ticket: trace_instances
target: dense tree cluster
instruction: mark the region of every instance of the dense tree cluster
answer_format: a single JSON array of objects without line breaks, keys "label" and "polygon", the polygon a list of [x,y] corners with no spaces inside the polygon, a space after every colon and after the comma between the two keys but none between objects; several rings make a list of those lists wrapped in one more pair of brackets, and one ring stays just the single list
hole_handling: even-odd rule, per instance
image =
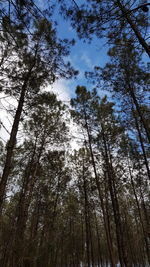
[{"label": "dense tree cluster", "polygon": [[[32,0],[21,1],[15,0],[5,0],[0,2],[0,73],[1,77],[0,88],[3,97],[11,97],[17,101],[16,109],[11,112],[12,126],[7,143],[0,141],[0,267],[74,267],[86,266],[91,267],[117,266],[126,267],[137,266],[141,267],[150,266],[150,193],[149,189],[150,175],[150,117],[149,94],[150,78],[148,66],[142,62],[143,53],[150,55],[150,49],[144,34],[148,27],[148,11],[149,3],[141,1],[106,1],[90,0],[80,5],[74,1],[61,0],[57,2],[64,17],[68,17],[81,38],[92,38],[95,33],[99,38],[106,36],[110,47],[108,54],[110,59],[104,68],[97,66],[85,75],[95,89],[90,90],[83,86],[77,86],[75,97],[71,99],[70,106],[66,106],[54,93],[44,90],[48,84],[53,84],[57,79],[64,78],[68,79],[75,77],[78,73],[65,58],[69,55],[70,46],[74,45],[74,40],[59,40],[52,16],[56,6],[46,0],[45,9]],[[70,121],[78,133],[76,139],[79,149],[72,150],[70,142],[73,138],[70,131]],[[100,95],[103,89],[108,92],[111,97]],[[18,132],[22,132],[22,139],[18,140]]]}]

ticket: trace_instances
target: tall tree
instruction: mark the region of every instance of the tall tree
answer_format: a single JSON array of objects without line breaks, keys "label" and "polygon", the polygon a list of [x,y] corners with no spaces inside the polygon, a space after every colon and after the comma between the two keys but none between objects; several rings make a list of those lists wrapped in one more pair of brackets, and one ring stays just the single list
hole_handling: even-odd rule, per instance
[{"label": "tall tree", "polygon": [[[45,178],[48,184],[47,176],[52,168],[53,165],[58,156],[61,158],[61,153],[55,153],[56,146],[59,142],[59,151],[60,149],[64,150],[63,143],[66,138],[66,128],[65,123],[63,118],[64,108],[60,101],[57,101],[56,96],[52,94],[48,93],[43,93],[35,97],[34,107],[32,107],[30,120],[26,124],[26,134],[28,131],[28,137],[24,144],[24,149],[27,154],[26,149],[28,149],[30,153],[24,163],[24,167],[20,174],[22,176],[21,183],[21,187],[18,193],[18,202],[16,206],[16,210],[14,213],[14,220],[13,231],[10,239],[7,245],[7,252],[2,258],[2,262],[3,266],[7,266],[11,258],[12,263],[17,266],[22,266],[23,262],[24,252],[24,246],[25,232],[28,218],[29,214],[29,208],[32,201],[33,196],[35,188],[39,186],[39,190],[42,190],[42,181],[39,179],[44,179],[43,177],[45,174],[47,178]],[[58,181],[56,187],[59,195],[61,178],[64,174],[65,177],[65,170],[63,174],[63,166],[60,161],[59,167],[61,168],[60,173],[55,169],[57,176]],[[47,166],[43,166],[44,161],[48,163],[50,158],[52,154],[52,162],[49,170]],[[54,206],[54,214],[51,215],[55,217],[55,210],[57,205],[57,201],[58,195],[54,199],[54,204],[56,200],[56,204]],[[23,153],[23,150],[21,149],[20,153]],[[66,181],[68,179],[66,174]],[[45,170],[42,171],[43,167]],[[11,225],[8,227],[12,227]],[[63,161],[63,155],[62,158]],[[48,174],[46,172],[47,170]]]},{"label": "tall tree", "polygon": [[[11,168],[11,164],[13,152],[16,142],[16,138],[24,104],[28,104],[39,91],[44,86],[49,83],[53,83],[56,77],[67,77],[69,78],[76,73],[72,68],[69,63],[65,63],[62,57],[68,55],[68,43],[66,40],[59,42],[56,37],[56,31],[52,27],[51,23],[49,23],[46,19],[42,19],[35,22],[34,27],[34,31],[31,37],[25,35],[23,45],[21,45],[20,49],[16,54],[17,59],[13,65],[14,66],[6,66],[5,72],[9,80],[9,87],[6,91],[19,98],[18,104],[14,118],[13,126],[12,127],[9,140],[7,146],[7,151],[6,160],[0,184],[0,205],[1,211],[5,193],[8,178]],[[3,83],[4,91],[7,85]]]},{"label": "tall tree", "polygon": [[100,1],[94,0],[82,2],[78,4],[76,1],[72,1],[72,4],[68,8],[68,4],[63,0],[62,11],[66,12],[66,16],[71,18],[72,25],[76,29],[78,34],[80,38],[91,39],[94,34],[99,38],[103,37],[107,37],[109,42],[112,43],[116,42],[122,38],[122,34],[126,32],[128,33],[128,37],[134,35],[134,40],[136,44],[139,43],[144,51],[150,56],[150,49],[145,37],[143,37],[148,28],[148,8],[150,3],[141,1],[118,1],[114,0],[110,1]]}]

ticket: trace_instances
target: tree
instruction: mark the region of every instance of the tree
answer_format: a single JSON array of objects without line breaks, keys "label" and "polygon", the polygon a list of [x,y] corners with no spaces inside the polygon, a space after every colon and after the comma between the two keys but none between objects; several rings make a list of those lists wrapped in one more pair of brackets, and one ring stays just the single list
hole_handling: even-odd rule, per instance
[{"label": "tree", "polygon": [[[104,170],[104,176],[108,174],[108,181],[114,213],[114,216],[116,224],[116,231],[118,243],[119,257],[123,267],[123,258],[125,255],[123,251],[123,246],[124,248],[123,242],[120,238],[122,233],[121,232],[121,223],[119,223],[119,209],[118,205],[117,198],[116,194],[114,190],[116,190],[113,176],[110,174],[114,172],[112,168],[111,162],[109,162],[108,150],[107,146],[106,135],[102,121],[107,119],[103,115],[101,118],[101,114],[97,112],[98,106],[98,101],[99,97],[94,89],[92,93],[88,92],[85,87],[80,87],[78,86],[76,91],[77,95],[76,99],[72,100],[72,104],[76,107],[76,111],[77,117],[81,121],[81,125],[86,129],[87,139],[87,147],[89,148],[96,182],[97,188],[99,192],[99,197],[101,202],[101,206],[103,213],[104,218],[105,228],[110,255],[111,263],[113,266],[113,258],[112,251],[111,236],[110,236],[108,220],[106,210],[103,199],[104,198],[102,190],[100,187],[100,183],[94,154],[92,145],[95,132],[93,133],[94,130],[100,131],[99,128],[100,126],[102,130],[102,142],[104,147],[104,151],[102,151],[104,159],[105,164],[106,172]],[[107,113],[109,109],[107,103],[105,103]],[[100,116],[99,120],[97,125],[98,116]],[[98,126],[96,128],[92,126]],[[105,114],[105,110],[103,114]],[[118,232],[119,230],[120,228],[120,232]],[[111,103],[110,106],[111,109]]]},{"label": "tree", "polygon": [[[135,257],[133,256],[134,250],[132,250],[132,245],[134,238],[131,242],[129,251],[127,244],[128,240],[127,236],[132,234],[129,230],[127,221],[130,220],[130,214],[122,208],[127,205],[126,200],[128,190],[128,186],[134,187],[132,180],[129,180],[127,185],[126,180],[127,171],[124,164],[124,159],[120,158],[120,154],[119,150],[124,134],[124,127],[122,127],[122,122],[118,117],[117,119],[113,109],[114,103],[108,102],[106,97],[100,100],[95,91],[87,91],[85,87],[77,87],[76,94],[77,92],[77,97],[71,101],[75,109],[72,113],[83,128],[85,139],[85,146],[89,151],[94,174],[96,178],[95,181],[99,193],[99,197],[101,206],[107,239],[107,245],[109,249],[110,260],[112,265],[114,264],[115,256],[114,246],[117,246],[119,261],[122,266],[129,266],[135,261]],[[149,258],[149,254],[147,244],[147,235],[144,231],[142,237],[144,242],[142,246],[146,248],[147,252],[146,253]],[[146,192],[147,188],[143,189],[144,184],[141,188],[142,192]],[[143,176],[143,180],[145,180],[145,174],[143,170],[141,174]],[[138,160],[137,167],[140,169],[141,164]],[[139,202],[136,202],[137,208]],[[142,223],[145,219],[141,219]],[[134,172],[135,168],[133,168]],[[140,190],[139,194],[141,194]]]},{"label": "tree", "polygon": [[[148,68],[143,66],[141,59],[136,50],[134,49],[133,40],[127,40],[125,36],[123,41],[121,42],[125,44],[124,49],[117,46],[113,46],[108,53],[111,58],[111,63],[107,63],[103,70],[99,67],[95,67],[95,71],[87,74],[87,75],[98,87],[100,84],[102,79],[103,79],[109,91],[111,91],[113,95],[116,99],[125,121],[126,127],[131,130],[135,128],[137,133],[141,148],[143,152],[143,156],[149,179],[149,169],[147,156],[146,149],[146,144],[150,142],[150,133],[149,124],[147,120],[148,113],[143,112],[144,106],[148,112],[147,102],[148,104],[148,94],[147,94],[149,82],[149,75]],[[130,124],[132,120],[132,125]]]},{"label": "tree", "polygon": [[[20,173],[21,179],[18,181],[20,189],[17,198],[16,210],[14,212],[13,218],[14,222],[13,227],[10,225],[12,233],[9,241],[6,247],[6,251],[2,258],[2,265],[7,266],[11,260],[15,266],[22,266],[24,259],[25,233],[29,214],[29,210],[33,197],[35,191],[43,190],[43,198],[49,199],[49,194],[53,194],[53,199],[50,200],[55,204],[51,211],[51,216],[55,216],[59,194],[59,191],[63,189],[67,183],[68,177],[66,173],[63,161],[64,161],[63,142],[66,141],[66,133],[67,129],[65,125],[65,121],[63,120],[64,106],[57,100],[55,95],[48,93],[43,93],[35,97],[35,105],[30,112],[30,120],[26,121],[25,130],[28,135],[23,147],[19,152],[22,153],[28,154],[28,158],[25,157],[25,160]],[[55,151],[58,145],[59,143],[59,152]],[[49,188],[48,183],[53,187],[54,185],[54,189]],[[49,178],[56,180],[54,184]],[[57,189],[57,194],[55,195],[53,190]],[[49,160],[53,160],[50,165]],[[50,171],[54,175],[50,175]],[[60,180],[64,178],[64,182]],[[18,160],[20,161],[20,156]]]},{"label": "tree", "polygon": [[67,2],[62,0],[62,11],[66,13],[66,17],[70,17],[73,26],[77,31],[80,38],[91,39],[94,34],[99,38],[104,37],[108,38],[108,42],[111,44],[115,42],[116,43],[122,39],[122,35],[127,32],[128,36],[129,37],[134,35],[134,41],[137,46],[137,41],[141,45],[142,49],[150,56],[150,49],[148,44],[143,36],[145,31],[148,27],[148,12],[143,12],[143,8],[148,11],[148,7],[150,3],[143,3],[141,6],[141,1],[113,1],[104,1],[90,0],[92,1],[87,1],[78,5],[76,1],[72,1],[72,6],[71,4],[69,8]]},{"label": "tree", "polygon": [[[34,24],[34,32],[30,38],[25,34],[25,40],[23,45],[16,55],[17,56],[17,60],[13,66],[6,67],[5,71],[9,80],[9,89],[7,89],[8,93],[13,95],[19,98],[13,124],[10,135],[10,138],[7,145],[7,151],[6,160],[3,172],[1,179],[0,188],[0,206],[2,211],[2,206],[5,194],[6,187],[8,178],[11,168],[11,162],[14,148],[16,144],[16,138],[24,104],[28,105],[28,102],[33,101],[34,96],[38,93],[40,89],[48,83],[53,83],[58,74],[59,77],[67,77],[69,78],[76,73],[70,65],[70,63],[65,63],[62,57],[68,55],[68,44],[66,40],[64,40],[64,46],[62,40],[61,43],[57,40],[56,35],[56,31],[52,27],[51,23],[44,19],[42,19]],[[8,82],[4,85],[6,86]]]}]

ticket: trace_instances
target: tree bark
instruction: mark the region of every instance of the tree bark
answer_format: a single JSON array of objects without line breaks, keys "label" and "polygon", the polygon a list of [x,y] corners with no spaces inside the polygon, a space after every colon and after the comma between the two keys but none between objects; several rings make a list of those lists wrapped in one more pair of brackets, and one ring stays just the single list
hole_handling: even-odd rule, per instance
[{"label": "tree bark", "polygon": [[94,157],[93,152],[91,141],[91,138],[88,124],[87,120],[86,111],[84,112],[85,118],[85,122],[88,138],[89,148],[91,156],[92,164],[94,172],[96,185],[97,187],[100,201],[103,214],[104,225],[106,234],[107,243],[110,257],[111,265],[113,267],[115,267],[115,264],[113,252],[111,241],[111,238],[109,234],[108,226],[107,217],[105,209],[105,207],[102,194],[100,187],[99,180],[97,173],[95,161]]},{"label": "tree bark", "polygon": [[[24,236],[26,227],[26,223],[28,218],[28,212],[29,206],[31,202],[33,190],[35,185],[35,179],[38,171],[39,163],[42,154],[45,141],[45,134],[44,132],[43,138],[39,152],[37,156],[37,158],[36,163],[34,157],[36,155],[36,151],[34,151],[33,157],[32,159],[30,168],[26,170],[27,172],[25,175],[24,179],[24,183],[20,196],[19,202],[16,211],[17,216],[16,229],[15,243],[14,246],[17,250],[17,252],[13,254],[13,260],[15,264],[16,267],[22,267],[23,258],[24,244]],[[20,265],[17,263],[20,262]]]},{"label": "tree bark", "polygon": [[87,266],[89,267],[91,266],[90,261],[90,243],[89,228],[89,223],[88,219],[89,221],[88,214],[88,201],[87,194],[86,185],[86,181],[84,171],[84,161],[83,163],[83,175],[82,173],[83,181],[84,194],[85,208],[85,219],[86,235],[86,245],[87,261]]},{"label": "tree bark", "polygon": [[138,102],[133,89],[131,88],[129,84],[128,83],[129,89],[129,91],[131,98],[132,99],[135,106],[140,119],[142,124],[143,124],[143,126],[145,130],[146,135],[149,142],[150,144],[150,130],[147,125],[145,121],[141,112],[141,110]]},{"label": "tree bark", "polygon": [[115,176],[114,172],[113,167],[109,159],[109,154],[107,153],[111,153],[108,150],[107,145],[107,141],[106,141],[104,128],[102,123],[101,122],[102,134],[103,141],[104,147],[104,154],[105,154],[104,158],[106,170],[106,174],[109,188],[112,204],[113,211],[114,215],[114,219],[116,227],[116,234],[118,247],[118,251],[120,263],[121,267],[122,267],[125,265],[126,267],[130,266],[128,262],[123,238],[123,234],[121,222],[120,212],[117,194],[116,190],[115,179],[114,175]]},{"label": "tree bark", "polygon": [[146,251],[148,259],[149,265],[150,263],[150,255],[149,246],[147,238],[145,229],[143,221],[140,207],[138,199],[135,188],[133,179],[130,168],[129,163],[128,161],[128,165],[130,177],[132,188],[136,202],[138,210],[140,222],[144,238],[146,249]]},{"label": "tree bark", "polygon": [[135,126],[136,126],[139,137],[140,142],[143,154],[145,166],[146,166],[148,178],[150,181],[150,171],[148,162],[144,146],[141,133],[140,130],[138,122],[138,120],[134,111],[133,109],[133,114],[135,121]]},{"label": "tree bark", "polygon": [[15,116],[11,132],[10,134],[10,138],[7,145],[7,151],[4,169],[3,168],[3,173],[1,178],[0,187],[0,217],[2,213],[2,211],[4,198],[5,196],[7,183],[9,175],[11,171],[11,164],[12,160],[13,152],[16,142],[16,138],[18,130],[20,120],[23,108],[25,98],[25,94],[28,86],[28,82],[30,78],[32,72],[33,66],[34,68],[35,62],[29,71],[25,79],[21,89],[20,99],[19,100],[18,105]]}]

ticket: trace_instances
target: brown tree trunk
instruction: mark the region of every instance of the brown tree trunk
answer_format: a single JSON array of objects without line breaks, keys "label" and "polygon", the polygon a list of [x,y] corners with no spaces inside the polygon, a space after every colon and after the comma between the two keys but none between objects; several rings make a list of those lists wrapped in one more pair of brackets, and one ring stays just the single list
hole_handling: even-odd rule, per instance
[{"label": "brown tree trunk", "polygon": [[106,234],[107,243],[110,257],[111,265],[113,267],[115,267],[115,263],[114,259],[112,243],[111,242],[111,238],[109,234],[107,218],[104,202],[101,190],[99,180],[97,173],[95,161],[93,151],[91,142],[91,138],[90,133],[86,116],[86,111],[85,114],[85,122],[88,138],[89,149],[90,151],[92,163],[93,168],[95,177],[95,180],[98,191],[100,201],[103,214],[104,225]]},{"label": "brown tree trunk", "polygon": [[146,249],[146,251],[148,259],[149,265],[150,263],[150,255],[149,246],[146,233],[142,217],[140,206],[136,192],[134,183],[130,168],[129,163],[128,164],[128,165],[130,177],[132,187],[136,202],[138,210],[140,222],[144,238]]},{"label": "brown tree trunk", "polygon": [[[85,206],[85,222],[87,229],[86,228],[86,233],[88,233],[88,246],[89,246],[88,250],[89,256],[86,258],[89,259],[91,258],[91,260],[92,261],[88,261],[88,264],[91,262],[91,265],[88,266],[90,266],[94,267],[94,258],[93,245],[92,234],[92,230],[90,218],[90,211],[88,195],[87,190],[87,182],[84,172],[84,158],[83,160],[83,186],[84,190]],[[90,256],[91,254],[91,257]]]},{"label": "brown tree trunk", "polygon": [[18,105],[11,132],[9,141],[8,142],[7,147],[7,151],[5,164],[3,172],[1,179],[0,186],[0,214],[2,211],[2,207],[5,195],[6,188],[8,177],[10,173],[11,169],[11,164],[13,153],[14,148],[16,143],[16,137],[18,130],[18,128],[23,107],[27,83],[25,82],[23,86],[22,87],[21,93]]},{"label": "brown tree trunk", "polygon": [[7,183],[8,179],[11,169],[11,164],[12,160],[13,152],[16,142],[16,138],[18,130],[20,120],[23,108],[25,98],[25,94],[28,86],[28,82],[30,78],[32,72],[33,66],[34,68],[35,62],[29,71],[25,79],[21,89],[20,99],[19,100],[18,105],[15,116],[12,128],[10,135],[10,138],[7,145],[7,151],[4,169],[3,168],[3,172],[0,183],[0,216],[1,216],[3,205],[4,198],[5,196]]},{"label": "brown tree trunk", "polygon": [[[18,208],[17,208],[13,218],[12,218],[10,226],[11,226],[11,233],[12,233],[7,243],[6,252],[6,257],[5,254],[2,258],[2,263],[3,267],[6,267],[9,261],[12,256],[14,248],[15,237],[16,233],[16,225],[15,221],[17,216],[18,216]],[[23,183],[22,188],[19,199],[21,199],[21,197],[25,198],[25,193],[27,190],[27,179],[30,174],[31,174],[31,170],[33,163],[36,149],[36,145],[37,139],[35,141],[34,147],[31,158],[28,163],[25,170]],[[20,210],[20,207],[19,208]]]},{"label": "brown tree trunk", "polygon": [[93,243],[92,232],[92,228],[90,219],[90,215],[88,211],[89,223],[89,227],[90,241],[90,246],[91,250],[90,248],[91,252],[91,263],[92,267],[94,267],[95,266],[94,255]]},{"label": "brown tree trunk", "polygon": [[36,153],[36,146],[35,144],[35,148],[31,162],[29,164],[26,169],[25,173],[23,186],[20,195],[19,202],[16,209],[17,220],[16,223],[16,229],[14,239],[14,247],[17,251],[12,256],[14,264],[17,267],[21,267],[23,263],[24,245],[24,237],[28,215],[28,210],[31,202],[33,190],[35,185],[36,180],[35,179],[38,171],[39,163],[42,154],[45,141],[45,134],[44,132],[42,143],[37,156],[37,158],[35,161]]},{"label": "brown tree trunk", "polygon": [[140,142],[143,154],[145,166],[146,166],[148,178],[150,181],[150,171],[148,162],[144,146],[142,137],[139,126],[138,120],[134,111],[133,109],[133,114],[135,121],[135,123],[139,137]]},{"label": "brown tree trunk", "polygon": [[150,144],[150,130],[147,124],[146,123],[141,111],[140,107],[133,89],[130,87],[130,84],[128,84],[128,87],[131,98],[132,99],[135,106],[140,119],[145,131],[147,138]]},{"label": "brown tree trunk", "polygon": [[84,194],[85,208],[85,220],[86,236],[86,245],[87,261],[87,265],[88,267],[92,266],[90,264],[90,243],[89,228],[89,223],[88,219],[89,221],[88,214],[88,199],[87,195],[86,182],[84,170],[84,161],[83,164],[83,175],[82,173],[83,181]]},{"label": "brown tree trunk", "polygon": [[101,249],[100,236],[98,227],[98,223],[97,219],[96,212],[94,212],[95,221],[96,229],[97,238],[98,246],[98,267],[102,266],[101,267],[103,266],[102,253]]},{"label": "brown tree trunk", "polygon": [[123,234],[121,222],[121,218],[118,200],[116,189],[115,180],[115,174],[113,168],[113,167],[110,161],[109,156],[110,153],[108,148],[107,147],[107,142],[105,136],[104,128],[102,124],[101,125],[102,131],[102,135],[104,147],[104,152],[105,156],[104,157],[106,172],[107,179],[110,193],[112,204],[113,211],[114,215],[114,219],[116,227],[116,234],[118,247],[118,251],[120,263],[121,267],[122,267],[125,265],[126,267],[130,266],[128,262],[123,238]]}]

